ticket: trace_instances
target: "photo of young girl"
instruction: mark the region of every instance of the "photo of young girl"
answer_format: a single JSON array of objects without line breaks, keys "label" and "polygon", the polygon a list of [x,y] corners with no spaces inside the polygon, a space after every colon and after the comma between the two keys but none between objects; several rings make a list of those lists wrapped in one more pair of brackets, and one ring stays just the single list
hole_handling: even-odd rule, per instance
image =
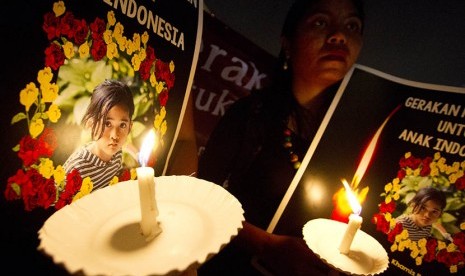
[{"label": "photo of young girl", "polygon": [[450,239],[450,236],[440,224],[436,224],[446,205],[446,197],[442,191],[432,187],[426,187],[419,190],[414,197],[410,200],[408,204],[411,209],[410,213],[402,215],[397,218],[397,222],[401,223],[404,229],[408,231],[410,240],[417,241],[423,238],[428,238],[432,236],[432,230],[434,226],[446,238]]},{"label": "photo of young girl", "polygon": [[82,120],[82,124],[86,129],[90,130],[92,141],[83,145],[70,155],[63,166],[67,174],[75,170],[79,172],[82,178],[90,177],[93,185],[93,190],[99,189],[108,186],[114,176],[118,176],[123,167],[122,160],[123,154],[122,149],[131,130],[133,124],[132,119],[134,108],[133,96],[131,90],[125,83],[115,80],[106,80],[96,86],[91,97],[90,103]]}]

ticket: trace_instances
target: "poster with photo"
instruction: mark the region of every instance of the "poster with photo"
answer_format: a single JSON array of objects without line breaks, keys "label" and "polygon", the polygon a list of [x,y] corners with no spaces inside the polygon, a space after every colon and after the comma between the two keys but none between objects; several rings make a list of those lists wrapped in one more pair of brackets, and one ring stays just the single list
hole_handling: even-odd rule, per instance
[{"label": "poster with photo", "polygon": [[[388,253],[389,266],[385,273],[398,275],[403,272],[409,275],[457,274],[464,273],[465,230],[465,89],[415,82],[395,77],[361,65],[356,65],[344,80],[323,122],[281,204],[268,228],[269,232],[302,236],[302,229],[308,221],[323,218],[347,223],[352,210],[342,181],[346,182],[362,207],[360,215],[363,219],[361,230],[376,239]],[[433,224],[424,237],[408,231],[409,226],[397,220],[402,216],[412,216],[418,214],[428,216],[421,227]],[[441,194],[445,205],[440,207],[436,205],[430,206],[428,200],[418,202],[416,209],[410,204],[415,195],[424,188],[433,188]],[[336,246],[342,241],[342,237],[333,237]]]},{"label": "poster with photo", "polygon": [[[4,144],[16,153],[21,164],[16,168],[10,168],[10,175],[5,193],[7,199],[22,198],[28,211],[38,207],[46,209],[55,203],[52,198],[45,195],[44,189],[53,190],[48,184],[52,182],[59,193],[57,199],[61,206],[70,202],[78,190],[81,196],[91,192],[93,188],[80,189],[82,183],[76,183],[73,191],[67,191],[67,181],[63,174],[63,164],[76,149],[92,140],[90,133],[82,126],[82,120],[89,104],[94,88],[108,78],[118,80],[129,86],[133,95],[134,111],[131,128],[123,150],[123,172],[112,179],[111,184],[135,178],[134,168],[139,166],[138,153],[144,138],[150,130],[154,130],[157,142],[150,166],[154,166],[156,175],[162,174],[179,131],[181,119],[190,93],[200,48],[203,10],[197,1],[153,1],[149,0],[129,1],[99,1],[82,0],[78,1],[43,1],[39,4],[29,3],[23,7],[33,10],[41,20],[40,24],[34,24],[33,18],[27,18],[31,28],[36,28],[35,32],[41,32],[43,37],[38,44],[24,36],[23,46],[40,48],[44,56],[30,56],[31,64],[37,69],[36,74],[9,79],[19,83],[19,91],[8,91],[17,95],[9,105],[19,105],[18,110],[10,114],[10,128],[15,133]],[[60,197],[65,194],[69,194],[62,205]],[[32,187],[23,183],[28,179],[32,179]],[[17,37],[21,39],[19,27]]]},{"label": "poster with photo", "polygon": [[155,169],[155,176],[162,175],[177,137],[190,92],[200,49],[203,23],[203,0],[182,1],[178,0],[20,0],[5,2],[1,10],[1,35],[4,47],[1,80],[2,85],[1,116],[2,135],[0,148],[2,157],[1,180],[0,218],[4,226],[0,231],[6,262],[20,260],[28,265],[5,269],[14,274],[37,274],[60,275],[62,271],[37,250],[38,243],[37,232],[47,218],[57,210],[92,192],[92,186],[78,177],[67,179],[63,169],[64,163],[71,153],[91,138],[81,125],[81,121],[95,87],[106,79],[116,79],[128,85],[131,90],[135,107],[132,128],[127,138],[128,146],[123,147],[123,173],[112,178],[110,185],[123,181],[136,178],[135,168],[140,166],[137,155],[143,141],[149,131],[153,129],[157,136],[157,147],[151,164]]}]

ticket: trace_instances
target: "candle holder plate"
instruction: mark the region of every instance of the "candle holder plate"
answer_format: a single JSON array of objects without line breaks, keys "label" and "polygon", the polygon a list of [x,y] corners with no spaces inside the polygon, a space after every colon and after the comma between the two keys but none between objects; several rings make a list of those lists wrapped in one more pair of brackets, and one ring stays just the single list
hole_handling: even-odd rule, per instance
[{"label": "candle holder plate", "polygon": [[371,236],[362,230],[358,230],[355,235],[348,254],[339,253],[339,246],[348,224],[332,220],[320,218],[308,221],[303,228],[303,233],[304,239],[311,250],[317,255],[326,263],[333,268],[341,272],[351,275],[374,275],[379,274],[385,271],[389,265],[389,261],[387,253],[380,243]]},{"label": "candle holder plate", "polygon": [[155,176],[155,191],[159,215],[157,219],[163,231],[153,240],[147,242],[140,231],[140,207],[137,180],[125,181],[96,191],[59,210],[47,219],[38,233],[40,242],[38,249],[51,257],[56,264],[62,265],[72,274],[80,272],[86,275],[176,275],[195,268],[216,254],[238,234],[244,220],[243,210],[238,200],[219,185],[189,176]]}]

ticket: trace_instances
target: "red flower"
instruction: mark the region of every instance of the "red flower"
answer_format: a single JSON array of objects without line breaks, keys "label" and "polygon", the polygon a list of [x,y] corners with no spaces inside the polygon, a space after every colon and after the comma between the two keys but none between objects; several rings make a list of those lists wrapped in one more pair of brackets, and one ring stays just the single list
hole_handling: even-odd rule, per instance
[{"label": "red flower", "polygon": [[78,170],[74,169],[66,176],[66,184],[65,189],[61,194],[55,206],[57,210],[71,203],[74,196],[81,187],[82,183],[82,178]]},{"label": "red flower", "polygon": [[100,18],[96,18],[90,25],[90,28],[92,33],[92,37],[94,40],[97,39],[101,39],[106,29],[106,25],[105,21]]},{"label": "red flower", "polygon": [[73,34],[75,44],[79,45],[83,44],[86,40],[89,32],[89,28],[87,25],[86,21],[83,19],[81,20],[75,20],[74,32],[74,36]]},{"label": "red flower", "polygon": [[126,181],[131,179],[131,174],[129,170],[128,169],[124,169],[121,173],[119,179],[120,183],[122,181]]},{"label": "red flower", "polygon": [[403,227],[401,223],[397,223],[393,229],[388,233],[388,242],[389,240],[392,244],[395,240],[395,237],[403,231]]},{"label": "red flower", "polygon": [[53,179],[47,179],[42,176],[36,169],[31,168],[26,172],[27,178],[24,183],[18,183],[21,188],[21,196],[25,205],[25,210],[30,211],[35,208],[40,207],[46,209],[55,201],[56,195],[56,191]]},{"label": "red flower", "polygon": [[46,57],[45,58],[45,65],[52,68],[53,70],[57,70],[60,66],[64,64],[65,56],[60,46],[54,43],[53,43],[48,47],[46,48],[45,53]]},{"label": "red flower", "polygon": [[60,33],[63,35],[67,36],[68,38],[72,38],[74,34],[73,27],[74,29],[74,20],[75,22],[74,16],[71,12],[67,12],[60,18],[59,25]]},{"label": "red flower", "polygon": [[28,167],[36,163],[40,157],[50,157],[52,156],[57,144],[56,140],[56,136],[51,128],[46,128],[37,140],[28,135],[21,138],[19,145],[20,146],[18,154],[19,158],[23,161],[24,166]]},{"label": "red flower", "polygon": [[463,232],[459,232],[453,235],[453,243],[458,247],[461,252],[465,252],[465,233]]},{"label": "red flower", "polygon": [[168,92],[165,88],[158,96],[158,99],[160,106],[166,106],[168,100],[168,96],[169,96]]},{"label": "red flower", "polygon": [[60,30],[58,26],[59,24],[59,18],[57,18],[53,12],[49,12],[44,15],[44,22],[42,26],[42,28],[45,32],[47,35],[47,39],[51,40],[60,36]]},{"label": "red flower", "polygon": [[395,211],[396,207],[395,201],[391,201],[391,202],[387,204],[384,202],[381,203],[379,209],[381,213],[393,213],[391,212]]},{"label": "red flower", "polygon": [[94,60],[97,61],[101,60],[106,54],[107,50],[107,46],[104,41],[100,38],[94,38],[94,40],[91,47],[91,54]]},{"label": "red flower", "polygon": [[401,180],[406,176],[406,171],[402,169],[400,169],[397,174],[397,179],[398,177],[400,181]]},{"label": "red flower", "polygon": [[380,213],[373,215],[372,221],[376,224],[377,231],[380,231],[384,233],[388,233],[390,228],[389,223],[385,218],[384,214]]},{"label": "red flower", "polygon": [[143,60],[140,65],[139,71],[141,78],[141,79],[145,81],[149,79],[151,71],[150,73],[150,71],[152,66],[152,62],[150,60],[146,59]]},{"label": "red flower", "polygon": [[401,168],[405,168],[408,167],[414,170],[418,168],[422,162],[422,160],[413,156],[409,156],[408,158],[403,157],[399,162]]},{"label": "red flower", "polygon": [[426,157],[426,158],[422,160],[420,175],[424,177],[425,176],[429,176],[430,172],[431,172],[430,163],[432,162],[432,158],[430,157]]},{"label": "red flower", "polygon": [[465,176],[461,176],[463,177],[458,178],[455,183],[455,185],[458,191],[459,190],[464,190],[465,188]]}]

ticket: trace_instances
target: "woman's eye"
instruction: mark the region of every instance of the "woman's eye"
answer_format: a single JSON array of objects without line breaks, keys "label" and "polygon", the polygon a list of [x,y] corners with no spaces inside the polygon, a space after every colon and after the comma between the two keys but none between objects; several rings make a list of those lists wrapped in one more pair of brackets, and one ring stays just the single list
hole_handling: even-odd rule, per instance
[{"label": "woman's eye", "polygon": [[349,22],[347,25],[347,29],[351,31],[352,32],[361,32],[361,28],[362,28],[361,22],[355,21],[353,22]]},{"label": "woman's eye", "polygon": [[326,21],[322,19],[318,19],[320,20],[315,20],[313,24],[315,27],[322,28],[328,25]]},{"label": "woman's eye", "polygon": [[107,121],[105,123],[105,127],[111,127],[111,122]]},{"label": "woman's eye", "polygon": [[125,123],[121,123],[120,126],[120,128],[125,129],[127,126],[127,124]]}]

